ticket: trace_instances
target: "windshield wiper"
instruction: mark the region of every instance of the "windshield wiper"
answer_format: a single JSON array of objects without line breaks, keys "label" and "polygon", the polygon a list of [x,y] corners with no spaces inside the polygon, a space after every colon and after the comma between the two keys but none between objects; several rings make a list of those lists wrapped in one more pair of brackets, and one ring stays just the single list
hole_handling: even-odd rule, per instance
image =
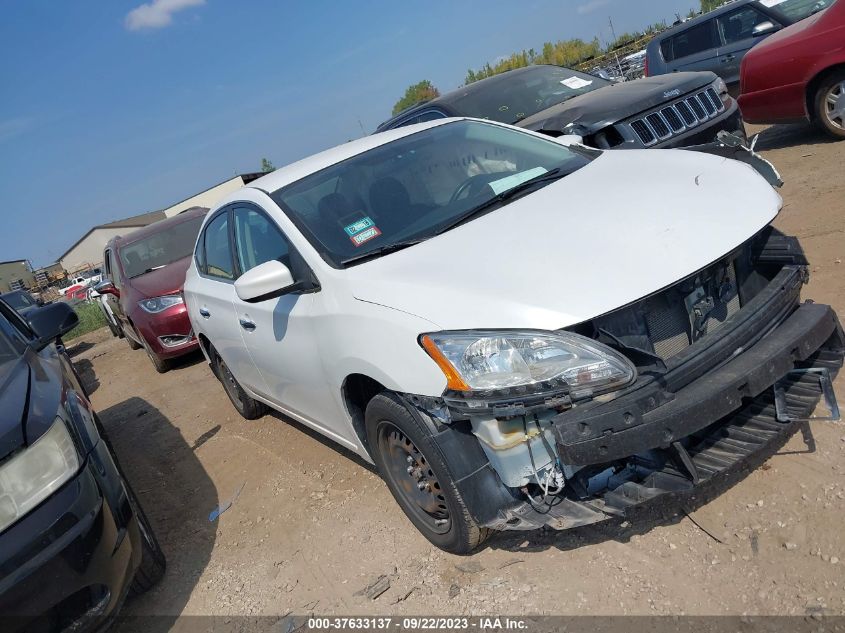
[{"label": "windshield wiper", "polygon": [[509,189],[498,194],[492,198],[462,214],[451,223],[437,231],[434,235],[439,235],[455,228],[487,212],[502,203],[510,200],[521,194],[534,189],[537,185],[552,182],[560,179],[571,173],[560,168],[556,168],[541,175],[521,183]]},{"label": "windshield wiper", "polygon": [[340,264],[345,266],[352,263],[356,263],[375,258],[410,247],[425,241],[425,239],[417,239],[397,242],[385,245],[370,251],[341,260]]},{"label": "windshield wiper", "polygon": [[164,268],[167,264],[163,264],[165,265],[161,265],[153,267],[148,268],[142,272],[131,276],[130,279],[136,278],[154,271],[157,270]]}]

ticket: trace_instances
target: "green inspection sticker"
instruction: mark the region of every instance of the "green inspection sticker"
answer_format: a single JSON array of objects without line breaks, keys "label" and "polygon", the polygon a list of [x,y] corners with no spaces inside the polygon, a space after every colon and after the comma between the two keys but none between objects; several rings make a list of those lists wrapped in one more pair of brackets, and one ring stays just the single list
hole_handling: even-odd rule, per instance
[{"label": "green inspection sticker", "polygon": [[373,221],[370,217],[365,217],[344,228],[345,232],[351,237],[371,227],[375,226]]}]

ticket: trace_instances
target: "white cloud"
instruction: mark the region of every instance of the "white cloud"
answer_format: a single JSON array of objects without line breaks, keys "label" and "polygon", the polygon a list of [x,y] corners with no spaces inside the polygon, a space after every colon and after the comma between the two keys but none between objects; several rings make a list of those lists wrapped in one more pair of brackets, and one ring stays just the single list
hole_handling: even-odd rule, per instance
[{"label": "white cloud", "polygon": [[610,3],[610,0],[590,0],[585,3],[580,5],[576,8],[576,12],[580,15],[585,15],[593,12],[602,8]]},{"label": "white cloud", "polygon": [[152,2],[140,5],[129,12],[125,19],[125,27],[131,31],[146,29],[162,28],[171,25],[173,14],[188,8],[205,4],[205,0],[152,0]]}]

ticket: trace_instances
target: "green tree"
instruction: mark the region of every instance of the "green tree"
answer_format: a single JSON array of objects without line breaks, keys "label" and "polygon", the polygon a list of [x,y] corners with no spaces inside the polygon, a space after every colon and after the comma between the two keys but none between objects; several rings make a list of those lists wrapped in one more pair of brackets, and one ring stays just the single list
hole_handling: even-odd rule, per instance
[{"label": "green tree", "polygon": [[701,12],[705,13],[717,8],[723,4],[725,0],[700,0]]},{"label": "green tree", "polygon": [[266,158],[261,158],[261,171],[264,173],[268,173],[272,172],[276,169],[270,160]]},{"label": "green tree", "polygon": [[423,101],[427,101],[440,96],[439,90],[428,80],[423,80],[407,88],[403,97],[397,101],[393,108],[392,113],[395,115],[405,109]]}]

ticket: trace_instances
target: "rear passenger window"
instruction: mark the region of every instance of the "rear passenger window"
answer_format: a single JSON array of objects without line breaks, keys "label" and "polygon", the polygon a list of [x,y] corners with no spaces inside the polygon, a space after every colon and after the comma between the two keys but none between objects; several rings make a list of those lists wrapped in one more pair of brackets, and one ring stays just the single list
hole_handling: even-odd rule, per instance
[{"label": "rear passenger window", "polygon": [[671,39],[672,45],[672,59],[675,60],[694,55],[718,47],[713,20],[709,20],[701,24],[693,27],[675,36]]},{"label": "rear passenger window", "polygon": [[725,44],[729,44],[745,40],[750,39],[754,36],[753,31],[754,27],[763,22],[770,21],[768,17],[763,14],[752,7],[745,7],[745,8],[720,16],[717,20],[720,33]]},{"label": "rear passenger window", "polygon": [[430,110],[422,113],[419,116],[416,120],[417,123],[427,122],[443,118],[446,116],[441,112],[436,110]]},{"label": "rear passenger window", "polygon": [[276,225],[266,216],[253,208],[245,207],[239,207],[234,209],[234,221],[235,239],[239,269],[242,274],[261,264],[271,261],[276,260],[290,267],[290,248],[288,242]]},{"label": "rear passenger window", "polygon": [[205,274],[227,280],[234,280],[233,262],[229,238],[228,213],[224,212],[219,215],[208,224],[204,234],[205,266]]}]

